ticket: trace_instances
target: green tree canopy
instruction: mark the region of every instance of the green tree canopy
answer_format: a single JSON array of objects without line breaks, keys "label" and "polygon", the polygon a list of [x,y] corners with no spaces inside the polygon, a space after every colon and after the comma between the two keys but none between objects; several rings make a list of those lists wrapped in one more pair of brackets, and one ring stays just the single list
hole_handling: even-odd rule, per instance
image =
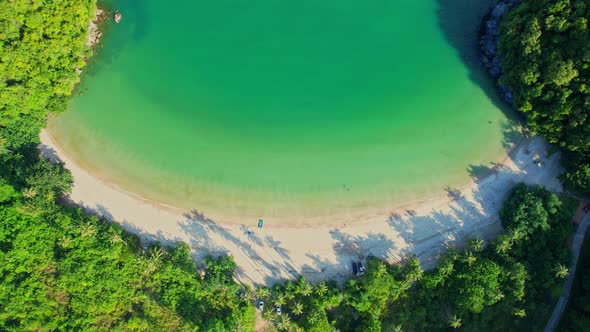
[{"label": "green tree canopy", "polygon": [[548,141],[561,147],[565,154],[564,159],[569,172],[563,177],[566,184],[571,188],[584,192],[590,192],[590,33],[588,23],[590,19],[590,0],[523,0],[502,19],[499,46],[499,51],[502,58],[502,75],[499,80],[512,90],[516,108],[526,114],[528,127],[532,132],[546,137]]}]

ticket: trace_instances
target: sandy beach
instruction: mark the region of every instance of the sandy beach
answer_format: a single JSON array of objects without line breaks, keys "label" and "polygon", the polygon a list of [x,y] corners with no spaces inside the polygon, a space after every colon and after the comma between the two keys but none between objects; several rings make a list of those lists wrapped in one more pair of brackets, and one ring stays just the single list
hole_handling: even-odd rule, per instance
[{"label": "sandy beach", "polygon": [[[449,246],[459,246],[470,238],[490,239],[502,229],[497,216],[502,202],[513,186],[520,182],[542,185],[557,193],[563,189],[557,178],[561,171],[558,153],[548,156],[546,143],[539,137],[528,139],[518,145],[504,161],[494,164],[490,174],[472,181],[461,189],[444,191],[439,196],[419,202],[407,203],[403,206],[392,206],[389,211],[356,216],[357,222],[342,222],[336,219],[311,227],[265,225],[262,229],[256,227],[256,220],[240,223],[212,219],[198,211],[184,211],[142,199],[94,176],[63,153],[46,130],[41,133],[41,153],[51,159],[64,162],[76,180],[70,198],[72,202],[117,223],[146,241],[161,241],[168,246],[180,241],[190,244],[197,262],[206,255],[233,255],[238,266],[236,277],[239,281],[253,285],[268,284],[302,275],[313,282],[325,279],[343,280],[351,275],[350,261],[372,255],[393,262],[399,262],[409,255],[415,255],[420,259],[424,268],[431,267],[438,257]],[[543,166],[538,166],[533,160],[540,160]]]}]

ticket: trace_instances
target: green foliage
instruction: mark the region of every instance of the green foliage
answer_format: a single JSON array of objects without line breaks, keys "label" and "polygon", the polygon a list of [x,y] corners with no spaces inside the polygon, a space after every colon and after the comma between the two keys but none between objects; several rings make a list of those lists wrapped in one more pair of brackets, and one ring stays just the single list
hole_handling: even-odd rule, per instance
[{"label": "green foliage", "polygon": [[[76,68],[83,68],[87,27],[95,9],[95,0],[5,1],[0,2],[0,229],[0,331],[43,330],[232,331],[252,331],[254,327],[253,293],[237,284],[232,277],[236,266],[231,257],[205,258],[204,278],[199,274],[188,246],[180,244],[175,248],[163,248],[159,243],[143,249],[135,238],[116,225],[104,222],[77,209],[59,205],[59,198],[71,189],[72,177],[61,165],[51,163],[38,157],[38,135],[48,112],[62,110],[78,79]],[[256,295],[267,302],[263,316],[272,321],[279,331],[432,331],[458,328],[470,331],[540,330],[553,303],[551,290],[559,288],[570,256],[563,242],[571,230],[572,204],[542,189],[519,186],[508,199],[501,215],[506,232],[490,245],[474,239],[463,252],[450,251],[432,271],[424,273],[415,257],[398,266],[373,259],[368,259],[366,275],[348,280],[342,288],[332,281],[311,285],[303,278],[269,288],[259,288]],[[528,114],[531,127],[565,149],[569,170],[564,179],[570,186],[580,188],[590,183],[588,128],[588,79],[587,1],[524,1],[506,20],[501,48],[505,57],[505,65],[514,67],[503,79],[515,91],[518,107]],[[588,323],[578,316],[572,315],[576,327]],[[281,305],[284,314],[277,315],[272,305]]]},{"label": "green foliage", "polygon": [[184,245],[169,249],[154,245],[145,250],[138,246],[137,239],[129,235],[118,226],[87,215],[78,208],[68,208],[59,204],[59,199],[72,188],[72,175],[60,165],[38,157],[39,130],[44,126],[48,112],[62,111],[79,77],[78,70],[84,66],[83,60],[89,49],[85,46],[88,25],[96,9],[94,0],[72,0],[30,1],[0,0],[0,281],[0,331],[58,330],[75,331],[116,330],[158,331],[253,331],[254,313],[252,305],[236,296],[240,288],[231,277],[235,265],[231,258],[206,259],[205,279],[200,277],[188,247]]},{"label": "green foliage", "polygon": [[13,199],[17,197],[17,193],[15,189],[11,186],[6,184],[2,185],[0,183],[0,204],[9,202]]},{"label": "green foliage", "polygon": [[[341,331],[442,331],[452,329],[472,331],[541,331],[557,296],[551,291],[562,287],[564,268],[569,260],[569,253],[565,244],[566,237],[571,233],[571,221],[576,202],[564,200],[540,187],[528,187],[520,184],[507,199],[501,213],[505,232],[499,239],[486,246],[482,240],[472,239],[464,251],[449,251],[432,271],[423,272],[417,259],[409,259],[402,266],[391,265],[373,258],[368,260],[366,275],[349,279],[341,290],[334,284],[321,284],[314,287],[314,291],[305,290],[310,286],[301,278],[296,283],[290,282],[257,292],[260,297],[282,305],[283,315],[289,315],[288,324],[268,307],[263,316],[274,322],[280,332],[300,328],[307,331],[330,331],[333,327]],[[317,295],[321,294],[334,294],[331,300]],[[500,251],[497,246],[504,246]]]},{"label": "green foliage", "polygon": [[[156,246],[144,251],[135,245],[135,240],[114,224],[107,224],[76,209],[54,209],[51,215],[28,215],[20,212],[17,203],[13,206],[0,206],[0,275],[3,281],[0,290],[0,330],[102,330],[121,329],[158,330],[193,330],[199,327],[210,327],[212,331],[230,331],[239,326],[252,326],[254,312],[250,304],[242,302],[236,295],[240,287],[230,279],[221,284],[217,279],[200,279],[186,244],[173,249],[166,249]],[[227,268],[227,260],[209,259],[207,272]]]},{"label": "green foliage", "polygon": [[512,230],[512,234],[521,234],[518,236],[527,236],[539,229],[544,230],[549,229],[549,216],[556,213],[561,203],[556,195],[546,191],[542,188],[529,189],[526,185],[522,184],[517,186],[509,199],[505,202],[500,214],[503,227]]},{"label": "green foliage", "polygon": [[568,306],[562,318],[557,330],[566,332],[585,331],[590,331],[590,278],[588,277],[590,274],[590,234],[587,232],[581,252]]},{"label": "green foliage", "polygon": [[562,148],[567,172],[563,178],[565,185],[580,192],[590,192],[590,110],[590,31],[587,23],[590,18],[590,0],[524,0],[502,19],[499,45],[499,51],[502,57],[502,75],[499,80],[513,91],[515,107],[526,114],[528,127],[532,132],[546,137],[548,141]]},{"label": "green foliage", "polygon": [[[569,253],[565,245],[565,239],[571,232],[571,220],[575,206],[568,200],[562,200],[541,188],[519,185],[506,201],[502,213],[502,221],[506,229],[497,241],[485,246],[476,240],[470,241],[467,249],[461,252],[451,251],[442,259],[434,270],[426,272],[420,281],[407,291],[399,296],[397,301],[388,302],[387,309],[382,316],[383,330],[393,330],[399,326],[404,331],[439,331],[457,328],[469,331],[534,331],[542,329],[556,298],[551,298],[551,289],[560,286],[563,281],[552,266],[568,265]],[[497,246],[504,246],[500,251]]]},{"label": "green foliage", "polygon": [[96,7],[94,0],[73,0],[31,1],[4,0],[0,4],[0,78],[0,125],[4,126],[24,116],[43,121],[47,112],[64,110],[65,102],[78,81],[76,69],[84,66],[84,55],[87,50],[85,45],[89,22],[93,18]]},{"label": "green foliage", "polygon": [[485,307],[496,303],[503,297],[500,277],[502,273],[507,273],[496,263],[487,259],[480,259],[475,263],[469,264],[457,273],[453,275],[450,281],[450,287],[457,290],[453,301],[461,312],[467,312],[480,313]]}]

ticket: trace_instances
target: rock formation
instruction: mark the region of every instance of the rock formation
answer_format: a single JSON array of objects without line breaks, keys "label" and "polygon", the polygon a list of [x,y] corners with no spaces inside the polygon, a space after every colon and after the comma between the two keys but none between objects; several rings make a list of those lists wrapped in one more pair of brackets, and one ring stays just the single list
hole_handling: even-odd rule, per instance
[{"label": "rock formation", "polygon": [[96,9],[95,13],[95,17],[90,23],[88,29],[88,38],[86,44],[88,46],[92,46],[97,45],[99,41],[102,34],[98,28],[98,24],[101,19],[103,14],[103,10],[99,9]]},{"label": "rock formation", "polygon": [[122,18],[122,14],[118,11],[117,10],[114,14],[113,18],[115,22],[115,23],[119,23],[120,22]]},{"label": "rock formation", "polygon": [[483,22],[480,43],[482,54],[482,63],[486,68],[492,77],[497,81],[497,85],[501,96],[505,101],[512,105],[513,103],[513,95],[509,88],[499,83],[498,79],[501,75],[502,71],[501,64],[501,58],[498,54],[498,43],[500,35],[500,24],[502,19],[513,7],[519,3],[519,0],[503,0],[498,3],[490,12]]}]

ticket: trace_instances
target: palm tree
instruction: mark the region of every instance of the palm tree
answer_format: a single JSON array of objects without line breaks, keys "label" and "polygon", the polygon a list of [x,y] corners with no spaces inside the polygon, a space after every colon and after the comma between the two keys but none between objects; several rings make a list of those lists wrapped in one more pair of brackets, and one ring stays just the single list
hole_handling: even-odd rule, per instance
[{"label": "palm tree", "polygon": [[469,241],[469,247],[475,252],[479,252],[483,250],[484,246],[484,241],[480,239],[473,239]]},{"label": "palm tree", "polygon": [[462,325],[461,319],[455,315],[454,315],[450,318],[449,323],[450,327],[454,328],[456,329],[461,327]]},{"label": "palm tree", "polygon": [[265,309],[262,313],[262,318],[266,321],[272,321],[273,317],[275,316],[274,311]]},{"label": "palm tree", "polygon": [[12,152],[12,151],[8,149],[5,148],[6,142],[6,140],[4,138],[0,137],[0,153],[5,152],[13,153]]},{"label": "palm tree", "polygon": [[299,277],[297,284],[297,292],[304,296],[307,296],[311,294],[313,290],[313,288],[303,277]]},{"label": "palm tree", "polygon": [[421,279],[423,275],[423,271],[420,266],[420,263],[417,257],[411,257],[406,261],[404,269],[406,283],[409,286],[413,283]]},{"label": "palm tree", "polygon": [[295,294],[297,290],[296,284],[291,281],[289,281],[285,284],[284,291],[285,299],[288,301],[290,301],[294,299],[295,298]]},{"label": "palm tree", "polygon": [[69,238],[64,235],[61,240],[61,246],[65,248],[67,248],[71,245],[73,241]]},{"label": "palm tree", "polygon": [[566,266],[562,264],[557,264],[559,265],[555,268],[556,276],[556,277],[561,278],[566,278],[569,274],[569,270]]},{"label": "palm tree", "polygon": [[387,273],[387,267],[383,262],[379,261],[377,263],[377,268],[375,272],[375,276],[378,278],[385,276]]},{"label": "palm tree", "polygon": [[518,229],[512,229],[509,234],[509,235],[511,238],[512,242],[520,240],[524,238],[525,234],[525,233]]},{"label": "palm tree", "polygon": [[499,254],[504,254],[508,252],[512,247],[512,240],[509,236],[505,235],[501,235],[496,242],[496,252]]},{"label": "palm tree", "polygon": [[246,330],[245,328],[240,321],[237,321],[235,327],[234,325],[234,330],[238,332],[245,332]]},{"label": "palm tree", "polygon": [[161,261],[162,258],[165,254],[161,247],[157,246],[153,247],[152,247],[150,251],[150,259],[155,261],[157,262]]},{"label": "palm tree", "polygon": [[321,297],[322,297],[328,292],[328,288],[325,282],[323,281],[317,285],[315,290],[317,295]]},{"label": "palm tree", "polygon": [[123,239],[119,234],[114,234],[112,238],[111,239],[111,243],[113,244],[122,243],[126,244],[126,243]]},{"label": "palm tree", "polygon": [[276,324],[277,328],[280,330],[288,330],[290,326],[290,318],[286,315],[281,315]]},{"label": "palm tree", "polygon": [[255,302],[256,296],[255,292],[248,289],[247,288],[244,292],[243,296],[241,298],[242,302],[245,303],[251,303]]},{"label": "palm tree", "polygon": [[293,309],[292,308],[292,313],[297,316],[301,315],[303,312],[303,304],[299,301],[295,303]]},{"label": "palm tree", "polygon": [[285,297],[284,295],[279,293],[279,294],[276,295],[274,301],[274,305],[278,307],[279,306],[281,306],[285,304]]},{"label": "palm tree", "polygon": [[30,198],[28,199],[35,197],[37,195],[37,191],[35,189],[31,188],[25,188],[22,193],[24,198]]},{"label": "palm tree", "polygon": [[477,258],[471,251],[467,251],[464,260],[468,265],[471,265],[476,262]]},{"label": "palm tree", "polygon": [[94,236],[97,232],[97,231],[93,226],[92,224],[85,224],[80,227],[80,233],[81,237],[85,237]]},{"label": "palm tree", "polygon": [[518,317],[524,317],[526,316],[526,312],[525,309],[514,308],[514,315]]},{"label": "palm tree", "polygon": [[403,330],[402,331],[402,326],[400,325],[396,325],[393,330],[393,332],[402,332]]},{"label": "palm tree", "polygon": [[256,295],[260,298],[266,298],[270,296],[270,291],[268,288],[264,287],[258,287],[256,291]]}]

